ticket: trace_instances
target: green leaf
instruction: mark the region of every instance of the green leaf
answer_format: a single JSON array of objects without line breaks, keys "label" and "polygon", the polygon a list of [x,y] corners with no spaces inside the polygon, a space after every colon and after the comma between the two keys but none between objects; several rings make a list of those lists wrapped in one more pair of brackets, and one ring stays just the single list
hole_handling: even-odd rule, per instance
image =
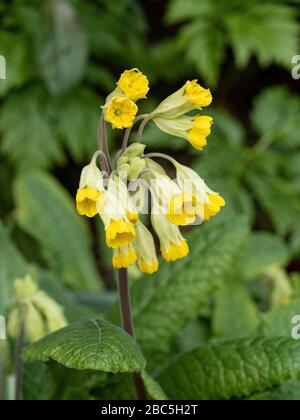
[{"label": "green leaf", "polygon": [[248,233],[247,225],[242,217],[224,222],[212,221],[205,225],[196,227],[188,238],[190,253],[188,257],[173,264],[161,263],[159,273],[153,276],[150,281],[144,277],[136,282],[132,290],[133,295],[135,326],[138,339],[143,349],[157,355],[159,350],[168,351],[171,342],[185,326],[189,320],[196,318],[200,311],[214,291],[221,287],[227,279],[233,265],[237,258]]},{"label": "green leaf", "polygon": [[5,95],[13,88],[19,88],[29,79],[32,72],[32,63],[30,59],[28,40],[24,34],[5,31],[0,31],[0,37],[1,41],[0,50],[0,54],[5,58],[6,70],[6,79],[0,81],[0,97]]},{"label": "green leaf", "polygon": [[278,86],[276,87],[271,87],[263,91],[255,100],[254,107],[251,116],[252,123],[257,131],[263,138],[267,136],[267,140],[274,141],[282,148],[289,148],[299,146],[300,142],[298,133],[299,129],[299,123],[300,103],[299,96],[291,92],[285,87]]},{"label": "green leaf", "polygon": [[296,10],[289,6],[281,4],[280,5],[260,3],[251,7],[245,7],[245,10],[225,16],[225,22],[238,66],[243,68],[247,64],[252,54],[256,55],[261,65],[266,66],[274,62],[287,68],[290,69],[291,58],[298,52],[298,44],[299,28],[296,19]]},{"label": "green leaf", "polygon": [[254,277],[262,273],[266,269],[271,266],[283,266],[288,262],[289,256],[289,250],[283,240],[277,236],[269,232],[264,232],[254,232],[251,236],[245,249],[241,256],[237,266],[238,273],[241,273],[244,278]]},{"label": "green leaf", "polygon": [[224,343],[200,347],[191,352],[180,355],[168,364],[157,376],[158,381],[168,392],[169,399],[193,399],[197,400],[241,398],[263,390],[271,388],[282,383],[300,376],[300,341],[281,338],[252,338],[236,340]]},{"label": "green leaf", "polygon": [[166,400],[168,399],[164,391],[156,380],[144,370],[143,370],[141,375],[145,386],[146,391],[149,397],[149,399],[154,400]]},{"label": "green leaf", "polygon": [[212,8],[212,2],[205,0],[199,2],[199,0],[185,0],[183,3],[182,0],[171,0],[169,3],[166,16],[166,22],[170,24],[175,24],[186,20],[187,19],[194,18],[198,16],[202,16],[210,12]]},{"label": "green leaf", "polygon": [[12,294],[13,282],[16,278],[21,277],[27,274],[28,266],[26,262],[22,256],[11,241],[7,232],[0,221],[0,291],[1,289],[0,298],[0,314],[5,314],[11,301]]},{"label": "green leaf", "polygon": [[241,286],[229,285],[216,293],[215,300],[215,305],[212,322],[212,328],[216,339],[223,340],[246,337],[253,335],[257,329],[260,322],[259,319],[256,308],[246,290]]},{"label": "green leaf", "polygon": [[201,21],[196,21],[189,25],[180,32],[179,43],[183,45],[183,50],[187,44],[189,47],[186,51],[186,57],[188,61],[195,65],[200,74],[208,84],[215,86],[219,78],[221,68],[221,64],[224,58],[225,52],[225,40],[223,31],[216,27],[212,32],[210,23]]},{"label": "green leaf", "polygon": [[275,336],[280,336],[291,337],[292,330],[294,326],[292,323],[292,320],[295,315],[300,315],[300,299],[298,299],[293,302],[287,305],[283,305],[267,313],[262,315],[262,321],[261,330],[262,334],[270,337]]},{"label": "green leaf", "polygon": [[80,23],[80,19],[72,5],[64,0],[49,0],[44,4],[40,20],[40,24],[35,36],[36,52],[41,74],[50,92],[56,94],[68,91],[73,86],[82,78],[85,68],[87,57],[87,45],[85,33]]},{"label": "green leaf", "polygon": [[79,162],[86,160],[91,158],[97,146],[97,128],[100,116],[100,108],[101,100],[90,90],[81,88],[53,103],[53,116],[56,122],[55,127],[58,136],[63,142],[74,159]]},{"label": "green leaf", "polygon": [[127,334],[121,329],[106,321],[102,320],[85,320],[80,322],[72,324],[60,330],[49,335],[25,348],[23,355],[25,362],[42,361],[53,360],[60,364],[73,369],[84,370],[88,369],[114,373],[130,373],[140,371],[145,367],[145,361],[134,339]]},{"label": "green leaf", "polygon": [[256,394],[255,394],[249,399],[254,400],[266,400],[281,401],[288,400],[286,401],[296,400],[300,400],[300,380],[291,380],[271,390]]},{"label": "green leaf", "polygon": [[13,162],[18,166],[26,169],[34,167],[47,167],[51,164],[56,163],[62,163],[63,159],[62,151],[58,143],[48,119],[46,103],[47,103],[47,97],[44,91],[38,86],[34,86],[19,93],[11,94],[7,100],[3,103],[1,111],[0,122],[2,137],[2,141],[1,148],[9,160]]},{"label": "green leaf", "polygon": [[23,375],[23,400],[49,400],[55,386],[54,379],[50,372],[48,366],[43,363],[39,362],[36,362],[28,364],[24,364]]},{"label": "green leaf", "polygon": [[77,215],[71,198],[57,181],[49,175],[37,172],[20,175],[17,179],[14,188],[15,194],[17,219],[23,229],[30,234],[40,243],[44,257],[47,262],[49,268],[57,272],[65,281],[69,285],[75,289],[99,288],[99,279],[90,250],[90,241],[85,220]]}]

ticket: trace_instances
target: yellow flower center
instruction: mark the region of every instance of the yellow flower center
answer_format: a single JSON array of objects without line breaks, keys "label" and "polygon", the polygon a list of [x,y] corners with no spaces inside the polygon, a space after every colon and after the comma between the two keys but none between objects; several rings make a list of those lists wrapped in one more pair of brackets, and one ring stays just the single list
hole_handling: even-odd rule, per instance
[{"label": "yellow flower center", "polygon": [[212,96],[210,90],[204,88],[197,83],[197,80],[187,81],[185,85],[185,95],[195,107],[205,107],[211,104],[212,100]]},{"label": "yellow flower center", "polygon": [[204,220],[208,220],[212,217],[216,215],[220,211],[221,207],[225,206],[225,200],[218,194],[209,194],[209,197],[210,203],[204,205]]},{"label": "yellow flower center", "polygon": [[134,239],[136,233],[134,227],[131,223],[121,219],[119,220],[112,220],[108,226],[106,230],[106,238],[107,246],[113,248],[117,248],[121,247],[126,246]]},{"label": "yellow flower center", "polygon": [[158,269],[159,264],[158,263],[157,259],[152,259],[152,261],[150,265],[143,259],[141,259],[138,265],[141,272],[149,274],[151,274],[155,273]]},{"label": "yellow flower center", "polygon": [[195,196],[189,193],[183,192],[183,193],[173,196],[170,201],[169,208],[169,212],[167,216],[169,221],[179,226],[185,226],[194,222],[196,215],[196,204],[197,200]]},{"label": "yellow flower center", "polygon": [[119,128],[119,129],[131,127],[138,110],[138,108],[134,102],[127,98],[120,97],[116,97],[111,100],[108,106],[105,113],[105,117],[106,121],[111,123],[114,128]]},{"label": "yellow flower center", "polygon": [[137,69],[127,70],[122,74],[117,84],[119,88],[127,97],[133,101],[140,99],[145,97],[149,90],[149,83],[147,77]]},{"label": "yellow flower center", "polygon": [[77,192],[76,199],[76,203],[77,211],[80,215],[84,215],[88,217],[94,217],[97,213],[97,202],[100,198],[101,196],[101,192],[100,192],[95,189],[90,187],[86,187],[86,188],[79,189]]},{"label": "yellow flower center", "polygon": [[170,243],[170,245],[168,249],[164,247],[162,247],[162,255],[165,260],[169,262],[178,260],[187,256],[189,252],[189,248],[187,242],[183,239],[181,239],[179,244]]}]

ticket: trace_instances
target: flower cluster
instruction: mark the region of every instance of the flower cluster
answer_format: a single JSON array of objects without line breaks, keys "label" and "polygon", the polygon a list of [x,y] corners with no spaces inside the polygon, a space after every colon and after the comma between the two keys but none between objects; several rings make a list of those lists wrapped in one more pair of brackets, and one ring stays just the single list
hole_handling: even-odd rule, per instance
[{"label": "flower cluster", "polygon": [[[137,69],[124,71],[117,83],[117,87],[107,98],[103,110],[102,120],[111,124],[113,128],[126,128],[122,149],[117,153],[115,170],[101,171],[97,165],[97,158],[104,159],[106,170],[110,157],[106,147],[96,152],[88,165],[83,168],[76,198],[77,210],[80,215],[91,217],[99,215],[105,227],[106,243],[112,250],[112,262],[114,269],[126,268],[136,263],[142,272],[151,274],[158,270],[158,260],[153,235],[141,220],[140,215],[149,211],[152,227],[159,240],[162,257],[167,261],[175,261],[185,257],[189,252],[188,244],[180,231],[180,227],[203,222],[216,215],[225,204],[224,199],[217,193],[211,190],[200,176],[192,169],[179,163],[170,156],[157,153],[145,154],[145,145],[141,143],[142,131],[147,122],[153,121],[158,128],[172,135],[186,139],[196,148],[200,150],[207,144],[207,138],[211,131],[212,117],[203,115],[190,116],[190,112],[210,105],[212,101],[211,92],[198,84],[196,80],[186,82],[184,86],[160,103],[152,113],[140,116],[141,122],[136,141],[129,146],[127,143],[132,126],[138,120],[136,116],[138,109],[136,101],[145,97],[149,89],[148,78]],[[167,174],[162,166],[155,161],[155,157],[168,159],[173,165],[176,171],[176,179],[172,180]],[[152,205],[144,207],[150,192]],[[105,140],[105,123],[100,134]],[[98,144],[103,145],[103,138]]]},{"label": "flower cluster", "polygon": [[39,289],[37,285],[28,274],[24,279],[16,279],[14,283],[15,298],[14,301],[14,308],[9,315],[8,322],[8,333],[13,338],[17,338],[23,325],[26,341],[31,342],[38,340],[48,333],[53,332],[67,325],[67,323],[61,307],[43,291]]}]

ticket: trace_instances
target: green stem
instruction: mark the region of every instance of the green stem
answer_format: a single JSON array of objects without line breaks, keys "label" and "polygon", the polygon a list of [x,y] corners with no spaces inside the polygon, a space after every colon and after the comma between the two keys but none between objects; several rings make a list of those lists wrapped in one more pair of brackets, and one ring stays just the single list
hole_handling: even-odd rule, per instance
[{"label": "green stem", "polygon": [[161,158],[170,161],[174,166],[177,162],[173,158],[165,154],[161,153],[156,153],[157,152],[153,153],[149,153],[144,155],[143,158]]},{"label": "green stem", "polygon": [[147,117],[147,114],[143,114],[135,118],[135,119],[132,126],[126,129],[125,134],[123,139],[121,153],[127,148],[130,134],[134,125],[139,121]]},{"label": "green stem", "polygon": [[101,167],[105,169],[106,172],[110,173],[112,169],[111,164],[110,157],[107,140],[107,135],[104,118],[103,115],[102,115],[99,121],[98,128],[98,145],[100,153],[99,158],[100,156],[101,162]]},{"label": "green stem", "polygon": [[[118,286],[119,294],[120,310],[123,328],[130,336],[134,337],[134,329],[132,315],[130,297],[129,287],[128,282],[128,272],[126,268],[118,269],[118,275],[119,279]],[[146,400],[146,396],[143,381],[139,372],[133,376],[134,385],[136,390],[137,396],[139,400]]]},{"label": "green stem", "polygon": [[141,141],[144,129],[146,125],[151,119],[152,118],[148,116],[144,118],[139,127],[136,139],[136,143],[141,143]]}]

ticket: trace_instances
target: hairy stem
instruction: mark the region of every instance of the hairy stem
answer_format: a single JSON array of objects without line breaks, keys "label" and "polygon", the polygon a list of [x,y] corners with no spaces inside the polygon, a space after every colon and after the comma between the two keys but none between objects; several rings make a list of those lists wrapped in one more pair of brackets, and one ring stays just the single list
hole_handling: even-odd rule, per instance
[{"label": "hairy stem", "polygon": [[151,119],[152,118],[148,116],[144,118],[139,127],[136,139],[136,143],[141,143],[141,141],[144,129],[146,125]]},{"label": "hairy stem", "polygon": [[[119,294],[120,310],[123,328],[128,334],[134,337],[134,330],[132,316],[130,299],[130,295],[128,283],[128,273],[127,269],[123,268],[118,270],[119,280],[118,288],[119,290]],[[145,400],[146,398],[144,386],[143,381],[140,374],[138,373],[134,375],[133,379],[138,399],[141,400]]]}]

